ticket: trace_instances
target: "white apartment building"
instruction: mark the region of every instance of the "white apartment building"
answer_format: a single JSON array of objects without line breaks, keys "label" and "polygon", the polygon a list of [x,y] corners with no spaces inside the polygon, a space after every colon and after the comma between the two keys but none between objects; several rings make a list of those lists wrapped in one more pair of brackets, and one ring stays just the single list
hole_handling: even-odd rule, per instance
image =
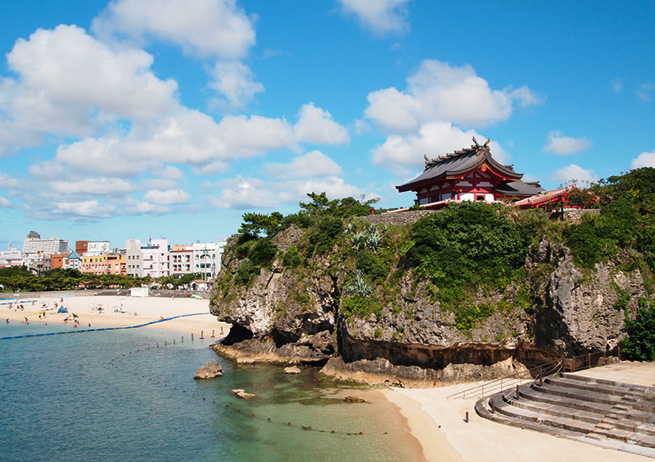
[{"label": "white apartment building", "polygon": [[126,241],[126,275],[131,276],[144,277],[149,276],[156,278],[170,275],[170,256],[168,242],[166,239],[159,239],[149,240],[148,244],[141,244],[140,240],[136,239],[131,239]]},{"label": "white apartment building", "polygon": [[41,239],[40,234],[34,231],[30,231],[24,242],[23,251],[23,255],[35,254],[39,255],[50,254],[58,254],[69,253],[68,241],[66,240],[56,238],[46,239]]},{"label": "white apartment building", "polygon": [[213,279],[218,273],[220,269],[222,256],[227,240],[220,241],[211,243],[195,243],[190,245],[176,246],[171,251],[171,274],[180,275],[195,273],[200,273],[204,279]]},{"label": "white apartment building", "polygon": [[13,248],[12,249],[10,245],[10,250],[4,251],[0,251],[0,267],[14,266],[18,266],[22,265],[22,254],[21,250]]}]

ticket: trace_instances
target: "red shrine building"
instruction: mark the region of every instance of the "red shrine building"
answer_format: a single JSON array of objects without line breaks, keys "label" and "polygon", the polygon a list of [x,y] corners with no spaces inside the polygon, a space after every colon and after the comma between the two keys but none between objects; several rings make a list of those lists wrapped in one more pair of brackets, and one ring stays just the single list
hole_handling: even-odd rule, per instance
[{"label": "red shrine building", "polygon": [[[402,185],[396,187],[399,192],[414,191],[417,196],[415,203],[425,208],[440,208],[450,201],[483,201],[489,203],[501,200],[513,202],[537,196],[541,198],[544,190],[537,182],[526,182],[520,181],[524,174],[516,173],[511,165],[503,165],[493,159],[489,147],[489,139],[482,146],[473,138],[474,144],[469,148],[465,148],[435,159],[430,159],[425,155],[425,170],[417,177]],[[546,202],[553,202],[550,197]]]}]

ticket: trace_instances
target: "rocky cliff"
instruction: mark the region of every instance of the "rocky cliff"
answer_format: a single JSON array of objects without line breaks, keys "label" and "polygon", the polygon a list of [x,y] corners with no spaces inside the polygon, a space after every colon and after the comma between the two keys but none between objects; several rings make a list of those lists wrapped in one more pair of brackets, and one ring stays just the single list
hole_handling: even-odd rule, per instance
[{"label": "rocky cliff", "polygon": [[[330,243],[329,251],[309,253],[302,250],[316,246],[317,233],[291,226],[270,239],[274,252],[268,262],[259,266],[255,264],[254,244],[233,238],[226,250],[211,305],[212,313],[233,326],[227,338],[215,347],[217,352],[246,361],[262,360],[322,365],[325,374],[370,382],[401,381],[418,385],[447,381],[490,379],[558,357],[613,348],[624,338],[623,324],[626,312],[634,314],[639,300],[646,292],[640,269],[620,267],[610,260],[591,269],[576,268],[570,250],[561,242],[553,242],[545,236],[534,239],[523,259],[522,280],[512,279],[496,286],[470,286],[464,298],[453,304],[444,296],[446,292],[418,273],[403,257],[408,241],[407,228],[427,212],[409,212],[351,219]],[[362,244],[368,238],[373,245]]]}]

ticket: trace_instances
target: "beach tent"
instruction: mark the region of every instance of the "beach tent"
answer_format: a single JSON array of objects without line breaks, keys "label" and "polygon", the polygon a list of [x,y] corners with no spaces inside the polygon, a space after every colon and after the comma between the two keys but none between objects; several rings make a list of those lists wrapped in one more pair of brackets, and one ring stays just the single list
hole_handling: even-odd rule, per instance
[{"label": "beach tent", "polygon": [[66,308],[62,307],[60,307],[57,312],[60,313],[68,313],[68,310]]}]

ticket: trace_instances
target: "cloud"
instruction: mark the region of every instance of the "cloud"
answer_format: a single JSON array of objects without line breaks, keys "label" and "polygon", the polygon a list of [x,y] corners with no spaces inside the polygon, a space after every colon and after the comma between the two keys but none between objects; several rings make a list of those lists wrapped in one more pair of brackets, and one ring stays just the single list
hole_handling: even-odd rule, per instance
[{"label": "cloud", "polygon": [[145,200],[154,204],[163,205],[183,204],[189,202],[191,195],[185,191],[177,189],[179,190],[152,190],[147,192],[144,196]]},{"label": "cloud", "polygon": [[105,176],[134,177],[146,171],[162,169],[166,163],[186,164],[202,168],[210,165],[224,167],[228,162],[260,155],[270,150],[295,147],[292,130],[285,120],[256,116],[227,116],[217,123],[210,117],[197,111],[185,109],[171,116],[152,123],[134,125],[131,131],[122,137],[112,134],[95,138],[86,138],[58,148],[55,159],[31,166],[30,171],[32,175],[46,178],[54,172],[65,173],[67,169],[73,167],[78,173],[94,174],[100,165]]},{"label": "cloud", "polygon": [[12,190],[17,189],[21,187],[21,181],[3,172],[0,172],[0,190]]},{"label": "cloud", "polygon": [[390,131],[409,131],[417,129],[421,124],[434,121],[451,122],[470,127],[485,126],[495,122],[507,120],[511,115],[515,105],[528,106],[539,103],[542,99],[525,86],[515,90],[510,87],[500,90],[492,90],[487,81],[476,75],[475,71],[469,64],[458,67],[434,60],[425,60],[421,64],[417,72],[407,78],[407,91],[401,91],[393,87],[372,92],[367,97],[369,104],[365,111],[366,116],[381,128]]},{"label": "cloud", "polygon": [[652,94],[655,89],[655,84],[645,83],[639,86],[635,93],[641,101],[647,102],[651,100]]},{"label": "cloud", "polygon": [[[417,134],[405,135],[390,135],[383,144],[374,148],[372,162],[392,172],[412,176],[412,172],[416,173],[425,166],[423,155],[430,157],[437,157],[471,145],[473,135],[480,141],[486,138],[473,130],[463,130],[447,122],[433,122],[422,125],[419,129]],[[495,159],[502,163],[508,162],[509,156],[498,143],[492,141],[490,145],[492,153]]]},{"label": "cloud", "polygon": [[233,60],[243,58],[254,44],[256,39],[252,19],[247,16],[243,10],[236,5],[236,0],[114,0],[108,6],[93,22],[92,29],[96,35],[105,38],[115,35],[124,36],[136,39],[144,39],[150,37],[179,45],[187,53],[202,57],[213,56],[220,59]]},{"label": "cloud", "polygon": [[612,80],[611,85],[612,90],[615,92],[619,92],[622,90],[623,86],[623,85],[620,79],[617,78],[617,79]]},{"label": "cloud", "polygon": [[171,43],[180,47],[188,54],[205,59],[211,59],[215,61],[210,73],[212,80],[208,86],[224,97],[212,102],[228,112],[242,107],[254,99],[256,94],[264,91],[264,86],[255,80],[251,69],[242,62],[247,56],[249,50],[255,43],[254,18],[250,17],[236,4],[236,0],[115,0],[94,20],[92,28],[96,35],[109,42],[119,39],[140,43],[152,39]]},{"label": "cloud", "polygon": [[253,79],[253,74],[250,68],[244,64],[238,61],[232,61],[226,62],[220,61],[215,64],[213,73],[214,81],[209,84],[209,87],[224,95],[228,104],[226,105],[219,101],[216,103],[226,109],[240,108],[244,106],[248,103],[253,100],[256,94],[264,91],[264,86]]},{"label": "cloud", "polygon": [[554,180],[564,183],[577,183],[577,187],[585,187],[587,184],[598,181],[599,177],[590,170],[585,169],[575,164],[571,164],[558,170],[553,173]]},{"label": "cloud", "polygon": [[220,181],[217,186],[222,189],[220,195],[208,198],[208,202],[215,207],[238,209],[259,209],[274,208],[284,205],[296,205],[299,201],[306,200],[308,192],[325,192],[329,198],[358,197],[363,193],[358,187],[346,184],[343,179],[335,176],[330,177],[282,181],[267,181],[257,178],[247,178],[241,177]]},{"label": "cloud", "polygon": [[576,138],[563,136],[562,132],[558,131],[551,131],[548,136],[546,145],[543,149],[543,152],[551,152],[557,155],[566,155],[576,153],[592,147],[593,143],[585,138]]},{"label": "cloud", "polygon": [[169,165],[155,173],[159,176],[166,179],[175,180],[185,179],[185,174],[179,168]]},{"label": "cloud", "polygon": [[130,193],[136,190],[134,183],[125,180],[114,178],[86,178],[76,181],[67,180],[63,181],[51,181],[48,185],[48,189],[56,193],[68,195],[75,195],[92,196],[96,195],[107,196]]},{"label": "cloud", "polygon": [[7,57],[9,68],[18,75],[17,79],[4,79],[0,85],[0,151],[37,145],[44,134],[75,136],[88,136],[108,122],[124,118],[142,122],[153,120],[178,110],[177,85],[173,80],[159,80],[150,70],[153,60],[152,56],[141,50],[110,47],[95,40],[78,27],[61,25],[52,30],[38,30],[27,40],[19,39]]},{"label": "cloud", "polygon": [[0,196],[0,207],[10,207],[12,206],[12,202],[8,199],[6,197]]},{"label": "cloud", "polygon": [[407,21],[407,10],[406,5],[409,0],[337,0],[341,5],[343,13],[350,15],[354,15],[364,27],[378,33],[387,33],[391,32],[402,33],[409,31],[409,24]]},{"label": "cloud", "polygon": [[347,143],[350,139],[348,134],[346,128],[335,122],[329,112],[314,106],[313,102],[302,106],[297,124],[294,127],[295,138],[299,141],[314,143],[329,144],[334,144]]},{"label": "cloud", "polygon": [[640,154],[636,158],[632,160],[631,167],[632,169],[636,169],[644,167],[655,167],[655,150],[652,152],[644,152]]},{"label": "cloud", "polygon": [[318,151],[313,151],[304,155],[296,157],[290,164],[283,164],[279,163],[266,165],[263,170],[267,173],[276,178],[281,179],[306,178],[328,176],[341,174],[342,170],[340,166],[327,156]]}]

